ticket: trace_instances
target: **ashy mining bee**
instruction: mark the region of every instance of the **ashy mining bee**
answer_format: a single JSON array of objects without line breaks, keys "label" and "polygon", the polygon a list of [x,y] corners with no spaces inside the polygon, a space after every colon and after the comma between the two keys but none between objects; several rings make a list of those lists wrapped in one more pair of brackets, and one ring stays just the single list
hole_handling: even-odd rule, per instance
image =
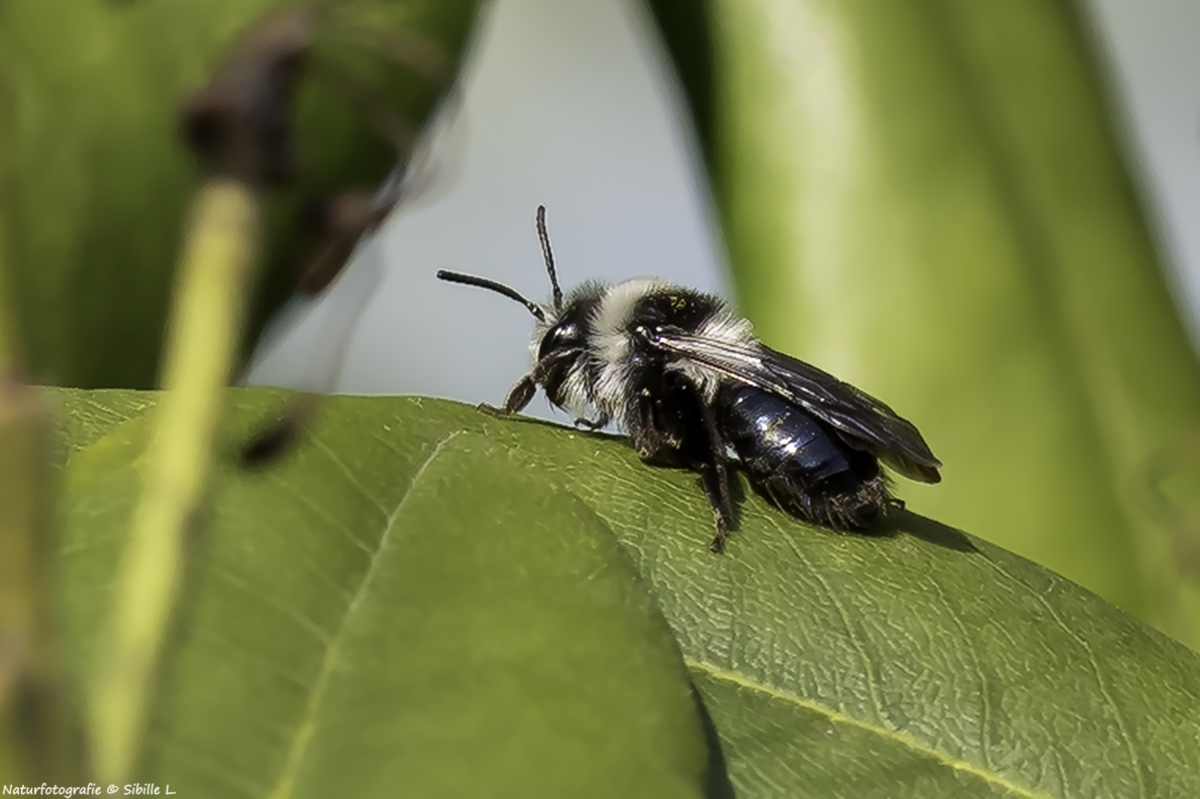
[{"label": "ashy mining bee", "polygon": [[616,420],[628,433],[637,452],[644,460],[686,467],[698,471],[717,524],[711,550],[722,551],[734,518],[727,468],[734,454],[753,482],[775,505],[805,520],[839,529],[866,529],[896,504],[879,462],[914,480],[937,484],[941,464],[913,425],[871,396],[810,365],[765,346],[753,334],[750,322],[733,314],[718,297],[654,279],[638,278],[611,285],[588,281],[563,298],[546,229],[544,207],[538,207],[537,228],[553,292],[552,306],[545,307],[492,280],[441,270],[438,279],[489,289],[522,303],[538,321],[531,348],[537,357],[532,371],[517,382],[500,408],[480,406],[506,416],[524,410],[540,385],[553,405],[574,412],[577,424],[596,430]]}]

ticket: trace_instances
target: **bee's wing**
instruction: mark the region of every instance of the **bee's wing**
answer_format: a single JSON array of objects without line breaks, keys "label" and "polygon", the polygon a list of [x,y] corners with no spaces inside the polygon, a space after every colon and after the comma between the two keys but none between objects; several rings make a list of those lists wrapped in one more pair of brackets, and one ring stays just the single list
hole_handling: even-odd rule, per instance
[{"label": "bee's wing", "polygon": [[651,343],[665,351],[691,360],[731,378],[787,399],[836,429],[849,446],[870,452],[898,472],[917,481],[935,483],[941,481],[938,469],[941,465],[913,424],[899,416],[887,405],[856,388],[815,367],[751,340],[744,343],[733,343],[689,334],[666,328],[651,335]]}]

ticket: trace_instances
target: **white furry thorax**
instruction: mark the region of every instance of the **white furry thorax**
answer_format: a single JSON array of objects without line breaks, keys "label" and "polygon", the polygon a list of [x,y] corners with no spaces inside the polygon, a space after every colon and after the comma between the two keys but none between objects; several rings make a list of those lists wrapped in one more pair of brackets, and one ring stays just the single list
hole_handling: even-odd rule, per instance
[{"label": "white furry thorax", "polygon": [[[588,324],[588,348],[586,354],[573,364],[561,389],[563,406],[579,418],[588,418],[593,409],[613,419],[626,429],[630,426],[624,414],[629,405],[625,400],[631,389],[629,383],[638,367],[629,358],[632,345],[629,327],[638,302],[647,295],[677,288],[669,282],[654,278],[634,278],[616,284],[598,288],[603,292]],[[695,331],[695,335],[741,345],[753,337],[751,322],[732,313],[721,303],[717,310]],[[682,360],[667,366],[683,372],[701,388],[706,402],[711,402],[719,385],[720,375],[708,367],[691,361]],[[559,320],[553,308],[544,308],[547,322],[538,323],[529,349],[535,362],[544,336]]]},{"label": "white furry thorax", "polygon": [[[718,308],[699,328],[695,333],[695,337],[734,345],[744,345],[749,342],[757,342],[753,334],[752,325],[748,319],[734,315],[722,303]],[[681,358],[669,366],[682,372],[701,390],[705,402],[710,403],[714,401],[717,390],[723,378],[721,374],[708,365]]]}]

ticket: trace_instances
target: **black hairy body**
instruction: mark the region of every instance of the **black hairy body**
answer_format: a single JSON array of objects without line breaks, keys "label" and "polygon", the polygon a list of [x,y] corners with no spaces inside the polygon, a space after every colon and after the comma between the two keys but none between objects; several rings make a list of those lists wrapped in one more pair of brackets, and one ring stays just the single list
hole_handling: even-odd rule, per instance
[{"label": "black hairy body", "polygon": [[648,461],[682,466],[698,472],[718,529],[710,548],[721,551],[734,521],[728,471],[731,463],[738,462],[756,488],[782,509],[802,519],[838,529],[864,529],[873,524],[895,504],[880,462],[922,482],[939,482],[939,464],[915,427],[876,399],[810,365],[766,347],[752,334],[749,322],[731,313],[717,297],[652,279],[635,279],[612,285],[585,283],[564,299],[558,285],[544,225],[544,209],[539,209],[538,228],[554,292],[553,304],[545,308],[492,281],[442,271],[439,278],[491,289],[524,303],[539,321],[533,342],[535,367],[513,387],[498,413],[511,414],[524,409],[540,385],[553,405],[575,412],[577,424],[597,428],[616,420],[627,432],[639,456]]}]

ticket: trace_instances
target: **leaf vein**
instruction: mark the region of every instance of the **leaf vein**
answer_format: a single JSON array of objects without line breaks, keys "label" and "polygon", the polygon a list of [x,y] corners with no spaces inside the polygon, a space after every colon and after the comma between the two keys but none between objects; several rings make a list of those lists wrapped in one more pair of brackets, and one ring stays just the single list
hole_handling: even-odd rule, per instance
[{"label": "leaf vein", "polygon": [[237,657],[240,657],[256,665],[275,678],[304,690],[309,689],[309,681],[284,668],[273,658],[234,641],[223,634],[218,627],[204,626],[197,626],[194,635],[197,640],[207,640]]},{"label": "leaf vein", "polygon": [[[971,659],[973,669],[978,678],[981,706],[980,729],[980,752],[984,768],[991,769],[989,733],[990,703],[987,678],[981,664],[971,636],[960,615],[949,601],[938,580],[931,580],[934,590],[943,606],[959,630]],[[1065,782],[1062,787],[1066,788]]]},{"label": "leaf vein", "polygon": [[403,454],[402,451],[391,438],[373,432],[371,435],[372,440],[378,443],[390,452],[394,454]]},{"label": "leaf vein", "polygon": [[301,764],[316,730],[316,720],[331,679],[339,661],[342,639],[350,620],[356,613],[366,595],[383,553],[387,549],[396,521],[412,493],[430,466],[439,456],[447,444],[463,432],[456,430],[439,440],[429,455],[419,466],[392,511],[388,514],[383,533],[372,555],[371,561],[342,619],[327,648],[316,679],[313,684],[301,719],[297,727],[275,787],[269,794],[270,799],[288,799],[294,792]]},{"label": "leaf vein", "polygon": [[239,590],[295,622],[323,644],[327,644],[330,640],[329,633],[313,620],[301,613],[296,612],[285,605],[276,601],[265,592],[254,587],[249,583],[223,570],[210,567],[207,572],[213,577]]},{"label": "leaf vein", "polygon": [[1126,727],[1124,717],[1104,681],[1102,671],[1090,644],[1067,625],[1041,592],[1035,590],[1025,582],[1012,575],[990,558],[986,558],[987,563],[995,570],[1012,583],[1022,588],[1035,598],[1047,611],[1056,624],[1082,647],[1086,653],[1096,679],[1100,694],[1111,711],[1119,733],[1127,751],[1138,789],[1138,796],[1145,799],[1146,790],[1142,774],[1141,760]]},{"label": "leaf vein", "polygon": [[124,541],[125,537],[124,533],[101,537],[78,537],[78,539],[63,546],[58,550],[58,554],[64,557],[77,555],[101,546]]},{"label": "leaf vein", "polygon": [[335,450],[327,445],[318,437],[314,435],[312,440],[338,468],[342,472],[348,483],[352,486],[373,506],[382,514],[386,516],[388,512],[387,508],[373,496],[344,461],[336,454]]},{"label": "leaf vein", "polygon": [[1050,795],[1017,784],[994,771],[960,759],[950,754],[916,740],[900,732],[869,721],[859,719],[804,697],[758,682],[738,673],[706,662],[685,657],[685,663],[691,669],[702,672],[715,679],[725,681],[744,689],[757,692],[823,715],[832,722],[855,727],[888,739],[951,768],[974,776],[1014,794],[1029,799],[1054,799]]},{"label": "leaf vein", "polygon": [[[101,417],[111,420],[116,420],[114,427],[118,426],[144,412],[151,403],[141,402],[136,403],[135,413],[126,415],[112,408],[92,399],[86,391],[77,394],[75,398],[97,411],[93,418]],[[80,418],[85,415],[79,414]]]},{"label": "leaf vein", "polygon": [[193,767],[236,791],[249,797],[260,797],[262,787],[249,778],[230,769],[227,763],[218,763],[217,759],[202,754],[193,747],[170,742],[164,738],[158,738],[154,743],[159,748],[191,761]]},{"label": "leaf vein", "polygon": [[270,479],[280,485],[316,515],[339,532],[359,549],[368,555],[372,555],[374,551],[371,545],[367,544],[359,538],[340,520],[330,515],[295,485],[285,481],[276,474],[272,474]]},{"label": "leaf vein", "polygon": [[854,631],[848,612],[818,568],[814,568],[811,562],[802,552],[792,537],[779,527],[778,522],[772,519],[782,538],[787,541],[799,560],[821,586],[826,595],[838,611],[849,640],[861,660],[869,696],[877,718],[881,725],[887,723],[882,704],[874,678],[873,666],[859,637]]}]

